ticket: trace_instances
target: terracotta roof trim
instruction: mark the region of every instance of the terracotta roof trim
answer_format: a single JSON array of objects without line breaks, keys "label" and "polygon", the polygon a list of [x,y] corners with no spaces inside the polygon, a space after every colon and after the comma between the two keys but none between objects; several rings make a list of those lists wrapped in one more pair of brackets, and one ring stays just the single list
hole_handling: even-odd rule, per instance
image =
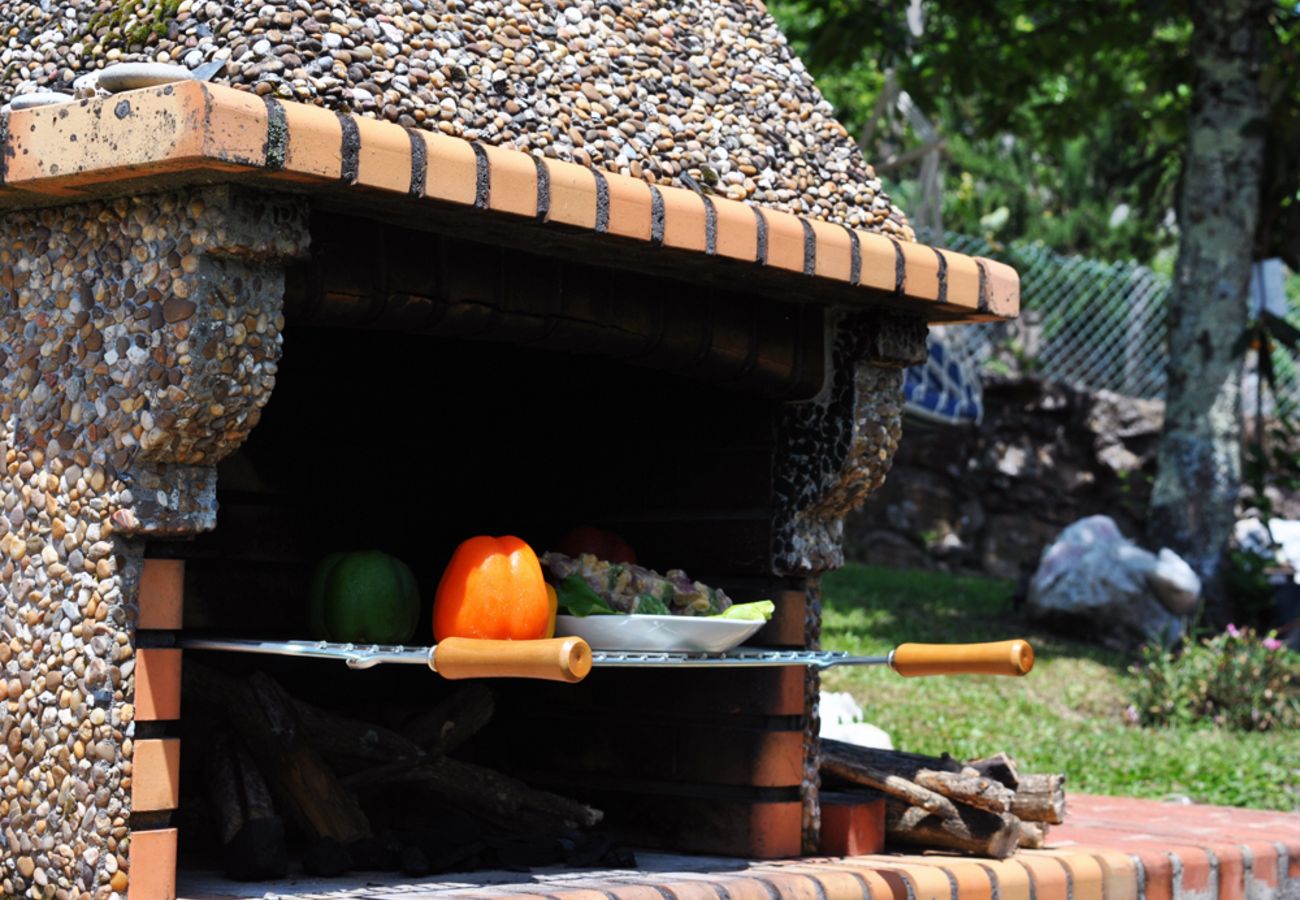
[{"label": "terracotta roof trim", "polygon": [[0,117],[0,209],[91,198],[112,183],[158,175],[192,174],[210,180],[252,173],[268,181],[339,186],[482,209],[686,252],[720,257],[898,296],[926,317],[963,322],[1015,317],[1019,306],[1019,276],[1004,264],[756,206],[679,187],[662,185],[514,150],[298,103],[269,99],[223,86],[185,82],[55,106],[12,111]]}]

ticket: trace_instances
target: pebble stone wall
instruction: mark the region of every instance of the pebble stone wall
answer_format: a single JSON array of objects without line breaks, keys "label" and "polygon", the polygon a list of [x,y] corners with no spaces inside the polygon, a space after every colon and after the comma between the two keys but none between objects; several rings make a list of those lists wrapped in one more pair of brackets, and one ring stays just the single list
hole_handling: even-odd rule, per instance
[{"label": "pebble stone wall", "polygon": [[681,185],[801,215],[910,240],[913,232],[765,9],[756,0],[577,0],[451,0],[386,2],[282,0],[250,5],[197,0],[139,2],[8,0],[0,3],[0,100],[33,87],[69,91],[77,76],[120,61],[162,61],[195,68],[220,62],[225,67],[213,80],[272,97],[325,106],[669,184]]},{"label": "pebble stone wall", "polygon": [[213,526],[213,465],[245,438],[272,390],[279,355],[283,282],[278,262],[306,251],[305,213],[299,202],[260,194],[255,201],[228,188],[211,188],[6,214],[0,218],[0,448],[5,461],[0,496],[0,743],[0,896],[85,899],[124,896],[128,886],[130,793],[134,734],[134,579],[143,535],[189,532]]},{"label": "pebble stone wall", "polygon": [[[779,423],[774,479],[777,508],[772,541],[773,568],[780,574],[807,576],[803,646],[811,650],[820,648],[821,614],[820,573],[843,565],[843,517],[861,506],[884,482],[901,438],[903,403],[903,368],[926,359],[926,323],[917,317],[880,312],[843,313],[828,325],[829,373],[821,393],[811,401],[788,404]],[[808,855],[820,852],[820,766],[819,717],[820,673],[810,666],[805,673],[806,718],[801,789],[803,851]]]}]

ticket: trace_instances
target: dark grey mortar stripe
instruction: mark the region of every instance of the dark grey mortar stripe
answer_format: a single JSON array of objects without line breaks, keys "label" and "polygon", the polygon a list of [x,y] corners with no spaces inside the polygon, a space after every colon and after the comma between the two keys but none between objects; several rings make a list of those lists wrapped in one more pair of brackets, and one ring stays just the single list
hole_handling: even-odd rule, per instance
[{"label": "dark grey mortar stripe", "polygon": [[982,259],[974,258],[979,275],[978,299],[977,310],[982,313],[987,313],[990,309],[988,294],[988,275],[985,263]]},{"label": "dark grey mortar stripe", "polygon": [[1137,900],[1146,900],[1146,876],[1145,867],[1140,857],[1136,854],[1128,854],[1135,866],[1136,879],[1137,885]]},{"label": "dark grey mortar stripe", "polygon": [[768,254],[768,229],[766,221],[760,209],[755,206],[751,207],[756,219],[757,233],[757,257],[756,261],[761,265],[766,265]]},{"label": "dark grey mortar stripe", "polygon": [[6,111],[0,114],[0,186],[5,185],[7,178],[7,165],[11,151],[8,145],[10,112]]},{"label": "dark grey mortar stripe", "polygon": [[858,286],[860,283],[861,269],[861,253],[860,240],[857,234],[852,228],[842,225],[850,240],[851,264],[849,281],[852,286]]},{"label": "dark grey mortar stripe", "polygon": [[340,111],[335,113],[340,122],[342,131],[341,148],[342,170],[341,179],[346,184],[355,184],[358,177],[360,140],[358,127],[355,121],[349,114]]},{"label": "dark grey mortar stripe", "polygon": [[1183,865],[1180,857],[1174,852],[1165,852],[1171,863],[1171,893],[1173,900],[1181,900],[1183,893],[1182,883]]},{"label": "dark grey mortar stripe", "polygon": [[486,152],[483,146],[477,142],[471,142],[471,146],[476,158],[475,195],[474,207],[481,209],[487,209],[490,202],[490,174],[489,163]]},{"label": "dark grey mortar stripe", "polygon": [[657,187],[650,185],[651,197],[651,242],[659,246],[663,244],[665,225],[664,226],[665,211],[664,202],[661,194]]},{"label": "dark grey mortar stripe", "polygon": [[1273,845],[1276,853],[1276,875],[1279,892],[1285,894],[1286,886],[1290,880],[1288,876],[1289,868],[1289,854],[1287,846],[1282,841],[1274,841]]},{"label": "dark grey mortar stripe", "polygon": [[421,198],[425,196],[428,160],[427,155],[427,146],[423,138],[413,129],[408,129],[408,135],[411,146],[411,172],[408,190],[409,195],[415,198]]},{"label": "dark grey mortar stripe", "polygon": [[935,254],[938,262],[937,277],[938,282],[937,303],[945,303],[947,299],[947,262],[946,257],[942,251],[937,248],[931,248]]},{"label": "dark grey mortar stripe", "polygon": [[762,885],[772,899],[773,900],[782,900],[781,892],[775,884],[758,874],[752,874],[749,876]]},{"label": "dark grey mortar stripe", "polygon": [[710,883],[710,885],[721,900],[731,900],[730,892],[720,883]]},{"label": "dark grey mortar stripe", "polygon": [[852,870],[837,869],[835,871],[846,871],[859,885],[862,890],[862,894],[863,900],[874,900],[869,883],[858,871]]},{"label": "dark grey mortar stripe", "polygon": [[704,205],[705,217],[706,255],[716,255],[717,241],[717,213],[716,208],[711,198],[701,193],[700,195]]},{"label": "dark grey mortar stripe", "polygon": [[[996,872],[988,865],[980,863],[980,867],[984,870],[990,882],[991,888],[991,900],[1001,900],[1000,893],[1000,884]],[[1108,900],[1108,898],[1103,898],[1103,900]]]},{"label": "dark grey mortar stripe", "polygon": [[1221,864],[1216,854],[1210,848],[1203,848],[1210,865],[1210,875],[1212,887],[1212,895],[1217,897],[1220,893],[1221,887]]},{"label": "dark grey mortar stripe", "polygon": [[534,155],[532,158],[536,169],[537,187],[537,209],[536,216],[539,221],[545,221],[549,213],[550,193],[549,170],[540,156]]},{"label": "dark grey mortar stripe", "polygon": [[1072,871],[1061,858],[1057,858],[1057,862],[1061,867],[1065,875],[1067,892],[1067,900],[1074,900],[1074,884]]},{"label": "dark grey mortar stripe", "polygon": [[893,245],[895,253],[895,285],[894,290],[897,295],[902,296],[905,290],[906,272],[905,259],[899,242],[895,239],[891,237],[889,239]]},{"label": "dark grey mortar stripe", "polygon": [[599,233],[607,233],[609,221],[609,194],[608,183],[603,173],[596,168],[592,168],[596,189],[596,201],[595,230]]},{"label": "dark grey mortar stripe", "polygon": [[288,126],[284,109],[279,101],[268,95],[263,98],[267,116],[267,136],[264,148],[264,154],[267,169],[278,171],[284,168],[287,149]]},{"label": "dark grey mortar stripe", "polygon": [[799,219],[803,232],[803,273],[810,276],[815,274],[816,260],[816,236],[811,224],[805,219]]},{"label": "dark grey mortar stripe", "polygon": [[829,900],[825,887],[821,881],[814,875],[807,873],[792,873],[806,878],[812,882],[816,893],[819,900]]},{"label": "dark grey mortar stripe", "polygon": [[946,868],[940,867],[940,870],[945,876],[949,882],[950,886],[952,900],[957,900],[959,889],[958,883],[954,875]]},{"label": "dark grey mortar stripe", "polygon": [[1030,900],[1037,900],[1037,892],[1035,876],[1032,870],[1022,862],[1017,861],[1025,871],[1028,877],[1029,893]]}]

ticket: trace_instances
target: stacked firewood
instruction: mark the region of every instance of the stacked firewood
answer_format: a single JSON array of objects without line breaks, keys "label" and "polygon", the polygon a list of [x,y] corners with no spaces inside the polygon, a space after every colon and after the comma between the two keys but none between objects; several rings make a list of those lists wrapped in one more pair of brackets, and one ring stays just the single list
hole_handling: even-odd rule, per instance
[{"label": "stacked firewood", "polygon": [[[212,730],[196,742],[202,761],[203,819],[215,825],[228,876],[252,881],[285,876],[288,867],[288,846],[302,844],[301,865],[310,875],[338,875],[350,869],[385,869],[420,875],[454,869],[551,864],[625,866],[633,863],[632,856],[598,828],[603,813],[575,800],[532,787],[487,767],[449,756],[492,719],[494,694],[480,683],[463,686],[437,705],[406,717],[398,729],[351,718],[292,697],[279,682],[261,671],[240,678],[195,664],[186,666],[186,695],[210,708],[212,715],[196,718]],[[394,811],[404,807],[413,811],[404,821]]]},{"label": "stacked firewood", "polygon": [[871,788],[886,795],[886,834],[888,841],[923,847],[949,850],[1001,859],[1012,855],[1018,847],[1035,848],[1043,846],[1050,825],[1062,823],[1065,810],[1064,774],[1021,774],[1013,760],[1004,753],[962,763],[945,754],[941,757],[865,748],[825,738],[822,742],[821,771],[825,784],[848,784]]}]

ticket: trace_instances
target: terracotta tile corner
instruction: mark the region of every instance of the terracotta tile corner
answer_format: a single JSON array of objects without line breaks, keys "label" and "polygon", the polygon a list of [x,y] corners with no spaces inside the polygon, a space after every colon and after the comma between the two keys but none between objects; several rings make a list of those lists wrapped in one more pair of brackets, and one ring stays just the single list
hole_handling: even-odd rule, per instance
[{"label": "terracotta tile corner", "polygon": [[135,720],[140,721],[167,721],[180,719],[181,711],[181,688],[182,650],[166,648],[138,649],[135,656]]},{"label": "terracotta tile corner", "polygon": [[664,246],[704,253],[707,247],[706,218],[704,199],[693,191],[674,187],[659,187],[664,205]]},{"label": "terracotta tile corner", "polygon": [[320,107],[297,103],[282,103],[281,107],[284,118],[284,156],[282,169],[277,175],[291,180],[336,182],[342,180],[343,170],[342,146],[343,134],[341,123],[335,113]]},{"label": "terracotta tile corner", "polygon": [[802,224],[799,218],[791,214],[776,210],[762,209],[761,213],[766,223],[767,237],[767,255],[765,265],[798,273],[804,272],[805,256],[805,237]]},{"label": "terracotta tile corner", "polygon": [[716,255],[752,263],[757,260],[758,246],[758,226],[752,208],[741,202],[722,198],[713,200],[716,213]]},{"label": "terracotta tile corner", "polygon": [[608,233],[648,242],[652,237],[652,211],[653,203],[650,187],[645,181],[622,175],[610,174],[606,176],[609,195],[609,210]]},{"label": "terracotta tile corner", "polygon": [[881,291],[894,292],[898,287],[900,279],[899,266],[900,251],[897,243],[884,235],[856,230],[859,241],[861,264],[859,285]]},{"label": "terracotta tile corner", "polygon": [[139,613],[137,627],[146,630],[180,630],[183,625],[183,602],[185,565],[183,560],[146,559],[142,565],[139,586]]},{"label": "terracotta tile corner", "polygon": [[815,237],[815,275],[844,282],[851,282],[853,240],[842,226],[818,220],[808,219]]},{"label": "terracotta tile corner", "polygon": [[489,209],[499,212],[528,217],[537,216],[538,184],[536,164],[531,155],[517,150],[481,144],[488,161],[489,192],[488,199]]},{"label": "terracotta tile corner", "polygon": [[408,132],[398,125],[361,116],[352,116],[357,128],[359,143],[357,154],[357,184],[363,186],[395,193],[405,194],[410,193],[413,161],[411,139]]},{"label": "terracotta tile corner", "polygon": [[143,739],[135,741],[132,759],[132,786],[131,800],[133,812],[156,812],[176,809],[179,805],[180,759],[181,741],[175,738]]},{"label": "terracotta tile corner", "polygon": [[477,158],[470,143],[457,138],[422,131],[417,134],[426,144],[426,178],[424,192],[426,197],[464,205],[473,205],[476,199],[477,169]]},{"label": "terracotta tile corner", "polygon": [[597,196],[595,176],[589,168],[573,163],[545,158],[544,162],[548,175],[548,204],[546,222],[567,225],[594,231],[597,221]]},{"label": "terracotta tile corner", "polygon": [[178,830],[169,828],[143,831],[138,830],[131,832],[129,855],[129,875],[128,900],[176,900],[175,875],[176,871]]}]

